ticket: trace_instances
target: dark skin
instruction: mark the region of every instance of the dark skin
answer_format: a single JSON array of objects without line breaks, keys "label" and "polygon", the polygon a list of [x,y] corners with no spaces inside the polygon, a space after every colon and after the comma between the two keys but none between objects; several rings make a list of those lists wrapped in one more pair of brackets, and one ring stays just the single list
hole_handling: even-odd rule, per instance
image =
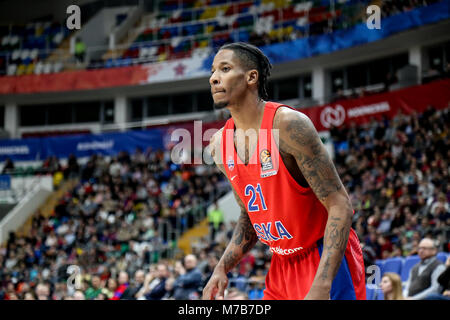
[{"label": "dark skin", "polygon": [[[273,129],[279,130],[279,149],[282,160],[290,173],[300,185],[311,188],[328,212],[328,218],[324,236],[324,248],[316,274],[309,292],[305,298],[314,300],[330,298],[331,284],[340,266],[346,247],[350,230],[353,211],[348,195],[344,188],[331,159],[310,119],[301,113],[281,106],[274,116]],[[233,118],[236,128],[244,131],[249,129],[260,130],[265,102],[258,95],[258,70],[244,67],[239,58],[232,50],[220,50],[214,59],[210,81],[214,102],[226,105]],[[257,238],[244,204],[234,189],[233,191],[237,202],[242,210],[232,237],[210,280],[203,290],[203,299],[222,299],[228,283],[227,273],[235,267],[243,257],[255,245]],[[257,145],[248,139],[243,143],[236,143],[239,139],[235,135],[235,145],[238,156],[247,164]],[[210,144],[211,153],[218,168],[225,174],[219,147],[223,128],[212,137]]]}]

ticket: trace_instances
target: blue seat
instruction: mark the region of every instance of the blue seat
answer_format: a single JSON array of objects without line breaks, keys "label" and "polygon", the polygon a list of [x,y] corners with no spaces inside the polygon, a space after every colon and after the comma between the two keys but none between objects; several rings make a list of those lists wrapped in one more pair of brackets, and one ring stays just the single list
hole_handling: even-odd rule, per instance
[{"label": "blue seat", "polygon": [[366,286],[366,300],[373,300],[374,295],[375,291],[375,289],[370,288],[367,284]]},{"label": "blue seat", "polygon": [[384,300],[384,295],[382,290],[380,289],[376,289],[375,292],[375,299],[373,300]]},{"label": "blue seat", "polygon": [[403,262],[403,258],[399,257],[392,257],[394,258],[389,258],[385,260],[382,270],[381,274],[383,275],[384,273],[389,272],[398,273],[396,274],[401,275],[401,273]]},{"label": "blue seat", "polygon": [[408,279],[410,271],[414,265],[415,265],[420,262],[420,257],[419,259],[418,255],[414,255],[406,257],[402,268],[401,277],[402,282],[404,282]]},{"label": "blue seat", "polygon": [[446,262],[448,255],[446,252],[441,252],[437,253],[437,259],[438,259],[444,263]]},{"label": "blue seat", "polygon": [[238,276],[238,277],[234,279],[234,281],[236,288],[243,292],[246,292],[247,286],[247,280],[246,278],[242,276]]},{"label": "blue seat", "polygon": [[383,268],[385,261],[385,260],[378,259],[375,261],[376,267],[377,265],[380,270],[380,275],[384,274],[383,273]]},{"label": "blue seat", "polygon": [[372,288],[368,285],[366,285],[366,300],[384,300],[384,296],[382,290],[380,289]]},{"label": "blue seat", "polygon": [[248,294],[248,298],[251,300],[262,300],[264,294],[262,289],[251,289]]}]

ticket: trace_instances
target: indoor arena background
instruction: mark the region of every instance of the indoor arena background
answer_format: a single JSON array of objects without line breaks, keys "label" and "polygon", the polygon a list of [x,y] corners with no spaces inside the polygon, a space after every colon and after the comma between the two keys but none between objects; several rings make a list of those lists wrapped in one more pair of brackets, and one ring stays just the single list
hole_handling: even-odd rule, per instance
[{"label": "indoor arena background", "polygon": [[[351,0],[185,0],[76,0],[0,1],[0,6],[0,286],[0,299],[138,299],[143,300],[200,299],[202,291],[230,238],[239,212],[227,180],[204,153],[207,129],[221,129],[229,115],[226,111],[214,111],[208,82],[213,56],[221,45],[240,40],[260,47],[274,65],[269,84],[269,99],[295,107],[310,117],[332,157],[355,210],[352,226],[359,236],[365,259],[368,299],[385,299],[380,284],[384,272],[398,273],[404,287],[413,266],[419,262],[418,247],[422,238],[432,238],[438,250],[437,257],[445,264],[449,255],[450,197],[449,171],[450,45],[450,0],[363,1]],[[268,247],[258,243],[230,273],[226,299],[261,299],[270,258]],[[179,129],[188,136],[191,149],[174,158]]]}]

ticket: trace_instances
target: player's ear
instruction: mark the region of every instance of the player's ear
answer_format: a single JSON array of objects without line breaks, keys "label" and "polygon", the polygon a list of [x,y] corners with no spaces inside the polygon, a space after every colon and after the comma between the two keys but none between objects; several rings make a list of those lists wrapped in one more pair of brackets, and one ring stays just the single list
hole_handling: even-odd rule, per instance
[{"label": "player's ear", "polygon": [[247,72],[247,80],[248,84],[257,84],[259,76],[259,74],[257,70],[256,69],[252,69]]}]

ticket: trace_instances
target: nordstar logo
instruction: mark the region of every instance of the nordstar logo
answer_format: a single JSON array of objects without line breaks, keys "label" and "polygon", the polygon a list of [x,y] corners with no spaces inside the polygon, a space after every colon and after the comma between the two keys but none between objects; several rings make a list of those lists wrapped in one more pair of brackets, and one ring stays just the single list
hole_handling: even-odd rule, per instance
[{"label": "nordstar logo", "polygon": [[338,127],[343,124],[345,120],[346,114],[344,107],[340,105],[336,105],[334,108],[329,106],[325,107],[322,111],[320,115],[320,120],[322,125],[326,128],[330,128],[331,126]]}]

